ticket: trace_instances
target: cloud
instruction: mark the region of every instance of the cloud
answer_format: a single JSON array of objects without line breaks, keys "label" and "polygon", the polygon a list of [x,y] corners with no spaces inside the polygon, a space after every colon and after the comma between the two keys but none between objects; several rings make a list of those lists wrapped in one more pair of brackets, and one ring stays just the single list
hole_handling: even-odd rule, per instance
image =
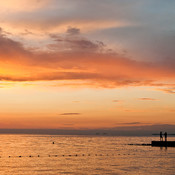
[{"label": "cloud", "polygon": [[61,50],[77,52],[84,52],[82,53],[93,52],[101,51],[105,48],[105,44],[103,42],[99,41],[92,41],[84,37],[80,34],[80,29],[76,28],[69,27],[66,32],[67,35],[63,36],[62,36],[55,34],[50,34],[51,39],[53,39],[55,43],[49,44],[48,47],[49,49],[54,50]]},{"label": "cloud", "polygon": [[170,87],[174,82],[175,74],[175,70],[165,65],[164,66],[150,62],[136,61],[121,54],[109,51],[103,42],[90,40],[79,33],[75,35],[70,35],[66,33],[65,35],[60,37],[59,35],[55,34],[50,35],[52,42],[49,49],[45,50],[32,50],[26,47],[20,42],[9,38],[1,34],[0,37],[0,68],[1,66],[0,80],[5,81],[63,81],[61,80],[70,81],[66,84],[71,84],[73,79],[74,80],[73,84],[100,87],[113,88],[123,86],[167,86],[168,81]]},{"label": "cloud", "polygon": [[132,122],[130,123],[122,123],[128,125],[129,125],[142,124],[144,123],[138,122]]},{"label": "cloud", "polygon": [[138,100],[149,101],[157,101],[157,99],[151,98],[138,98]]},{"label": "cloud", "polygon": [[69,115],[67,116],[74,115],[80,115],[82,113],[63,113],[59,115]]},{"label": "cloud", "polygon": [[[126,20],[120,20],[119,18],[115,19],[121,12],[113,8],[112,7],[112,12],[104,13],[101,12],[109,9],[109,7],[106,9],[105,5],[110,5],[108,3],[99,1],[95,2],[82,2],[75,0],[76,1],[52,0],[42,0],[44,1],[33,0],[29,1],[25,0],[21,4],[21,0],[13,0],[16,2],[12,5],[9,0],[6,1],[8,2],[0,3],[1,10],[0,15],[4,17],[0,20],[4,22],[3,26],[14,32],[13,26],[16,26],[16,30],[20,31],[27,27],[27,29],[31,28],[33,32],[34,31],[42,31],[47,32],[55,30],[56,31],[62,31],[69,26],[75,26],[82,29],[84,31],[90,31],[98,29],[128,25],[130,23],[129,20],[125,21]],[[122,8],[117,6],[117,3],[113,3],[115,7]],[[104,5],[98,5],[103,3]],[[8,11],[8,13],[5,12]]]},{"label": "cloud", "polygon": [[21,35],[35,35],[35,34],[27,29],[25,29],[24,32],[21,33]]},{"label": "cloud", "polygon": [[26,50],[21,42],[16,41],[5,36],[7,35],[4,35],[4,32],[1,28],[0,35],[0,61],[2,61],[2,60],[6,62],[11,61],[8,63],[10,63],[18,61],[25,61],[25,57],[26,58],[33,55],[32,54],[31,52]]},{"label": "cloud", "polygon": [[[65,50],[74,49],[80,50],[85,49],[86,51],[91,50],[95,51],[100,48],[104,48],[103,45],[94,41],[99,40],[103,43],[107,43],[114,47],[120,46],[122,50],[127,50],[128,55],[133,59],[142,61],[147,60],[156,64],[161,64],[161,66],[171,67],[172,70],[175,65],[174,58],[175,51],[174,53],[175,36],[174,29],[175,25],[174,12],[174,8],[175,2],[164,2],[160,0],[159,3],[149,0],[143,0],[139,2],[136,0],[129,1],[129,0],[122,1],[120,0],[107,2],[103,0],[90,1],[88,2],[76,0],[72,1],[68,0],[38,0],[34,0],[21,2],[20,0],[15,0],[14,4],[10,3],[10,0],[6,2],[0,2],[0,20],[2,27],[12,34],[14,38],[17,38],[22,40],[26,39],[25,43],[32,44],[37,43],[43,50],[43,43],[48,42],[50,45],[50,49],[62,50],[65,43],[66,47]],[[83,38],[75,39],[71,38],[67,39],[64,38],[62,42],[56,44],[54,43],[49,43],[51,39],[44,35],[50,33],[57,33],[61,35],[65,33],[66,30],[67,35],[74,36],[81,34],[88,36],[88,39]],[[154,10],[157,9],[156,14],[158,15],[154,15]],[[37,37],[41,36],[39,42]],[[168,9],[169,13],[165,10]]]},{"label": "cloud", "polygon": [[67,34],[71,35],[75,35],[80,34],[80,29],[78,28],[69,27],[67,30]]},{"label": "cloud", "polygon": [[171,94],[175,94],[175,88],[173,87],[169,87],[171,88],[157,89],[164,92],[167,93]]},{"label": "cloud", "polygon": [[121,125],[125,126],[134,125],[140,125],[138,126],[146,125],[150,125],[150,123],[138,122],[128,122],[124,123],[116,123],[116,125]]}]

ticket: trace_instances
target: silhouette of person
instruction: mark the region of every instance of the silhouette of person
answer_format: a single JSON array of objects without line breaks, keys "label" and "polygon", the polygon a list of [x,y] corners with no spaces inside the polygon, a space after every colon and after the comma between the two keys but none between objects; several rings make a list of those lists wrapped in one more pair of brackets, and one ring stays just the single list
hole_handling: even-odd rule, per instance
[{"label": "silhouette of person", "polygon": [[166,142],[167,140],[167,132],[164,133],[165,139]]},{"label": "silhouette of person", "polygon": [[163,141],[162,131],[161,133],[160,131],[160,141]]}]

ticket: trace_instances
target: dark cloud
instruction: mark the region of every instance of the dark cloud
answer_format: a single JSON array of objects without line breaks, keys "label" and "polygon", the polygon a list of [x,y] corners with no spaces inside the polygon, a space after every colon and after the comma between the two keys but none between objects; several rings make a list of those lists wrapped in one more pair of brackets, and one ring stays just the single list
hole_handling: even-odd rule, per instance
[{"label": "dark cloud", "polygon": [[100,79],[100,75],[94,73],[82,72],[78,73],[74,72],[49,72],[51,73],[36,74],[32,76],[26,76],[20,75],[19,77],[7,76],[1,76],[0,74],[0,79],[1,81],[5,80],[10,81],[31,81],[54,80],[86,80],[97,79],[99,77]]},{"label": "dark cloud", "polygon": [[140,124],[144,124],[140,122],[132,122],[130,123],[122,123],[124,124],[131,125]]},{"label": "dark cloud", "polygon": [[29,57],[33,56],[33,54],[29,51],[27,51],[24,47],[22,43],[9,38],[4,35],[0,33],[0,61],[2,60],[7,61],[9,60],[13,62],[20,61],[24,62],[25,60],[26,62],[26,58]]},{"label": "dark cloud", "polygon": [[129,122],[127,123],[115,123],[118,125],[143,125],[148,124],[150,123],[137,122]]},{"label": "dark cloud", "polygon": [[80,35],[80,29],[74,28],[68,28],[67,32],[69,35],[64,36],[60,36],[56,34],[50,34],[51,40],[52,38],[55,42],[56,43],[49,44],[48,47],[49,49],[54,50],[60,50],[62,47],[62,51],[63,50],[78,52],[96,52],[104,50],[105,46],[105,45],[103,42],[99,41],[92,41]]},{"label": "dark cloud", "polygon": [[73,47],[72,48],[78,49],[82,51],[85,49],[86,50],[92,50],[90,51],[95,50],[95,51],[98,50],[100,48],[101,48],[105,45],[101,42],[96,41],[98,42],[93,42],[89,40],[83,39],[80,39],[76,40],[66,40],[66,42],[71,43],[69,44]]},{"label": "dark cloud", "polygon": [[35,35],[35,34],[27,29],[25,29],[24,32],[21,33],[21,35]]},{"label": "dark cloud", "polygon": [[75,35],[80,34],[80,29],[78,28],[69,27],[67,30],[67,34],[71,35]]}]

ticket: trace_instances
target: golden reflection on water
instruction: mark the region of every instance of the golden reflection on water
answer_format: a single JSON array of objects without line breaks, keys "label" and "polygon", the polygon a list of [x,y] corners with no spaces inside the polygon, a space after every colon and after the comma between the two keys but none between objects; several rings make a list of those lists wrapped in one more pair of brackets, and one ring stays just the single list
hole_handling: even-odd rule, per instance
[{"label": "golden reflection on water", "polygon": [[147,146],[143,146],[127,145],[130,143],[150,143],[154,138],[154,140],[159,138],[143,137],[108,137],[86,136],[53,136],[19,135],[0,135],[0,174],[5,175],[43,175],[68,174],[81,175],[97,174],[101,175],[106,174],[114,175],[121,174],[140,174],[144,175],[149,174],[162,174],[171,175],[175,172],[175,168],[174,164],[175,160],[175,148],[163,148]]}]

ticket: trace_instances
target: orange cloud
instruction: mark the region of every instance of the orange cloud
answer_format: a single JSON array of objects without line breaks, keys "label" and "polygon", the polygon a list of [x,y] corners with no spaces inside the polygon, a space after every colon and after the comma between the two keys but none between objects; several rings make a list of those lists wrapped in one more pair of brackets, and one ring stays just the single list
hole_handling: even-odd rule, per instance
[{"label": "orange cloud", "polygon": [[173,83],[175,77],[175,73],[174,69],[154,63],[148,63],[141,61],[137,61],[127,58],[120,54],[109,52],[104,43],[97,41],[92,41],[80,36],[79,35],[79,31],[75,29],[68,30],[68,34],[64,37],[59,37],[55,35],[51,36],[54,41],[49,46],[52,50],[44,51],[33,51],[24,47],[21,43],[8,38],[2,34],[0,36],[0,80],[7,81],[33,81],[68,80],[74,80],[74,83],[81,80],[92,85],[106,87],[129,86],[158,86],[167,84],[167,82]]},{"label": "orange cloud", "polygon": [[149,98],[140,98],[137,100],[150,101],[157,101],[157,99]]},{"label": "orange cloud", "polygon": [[175,94],[175,87],[168,87],[170,88],[158,89],[158,90],[171,94]]}]

